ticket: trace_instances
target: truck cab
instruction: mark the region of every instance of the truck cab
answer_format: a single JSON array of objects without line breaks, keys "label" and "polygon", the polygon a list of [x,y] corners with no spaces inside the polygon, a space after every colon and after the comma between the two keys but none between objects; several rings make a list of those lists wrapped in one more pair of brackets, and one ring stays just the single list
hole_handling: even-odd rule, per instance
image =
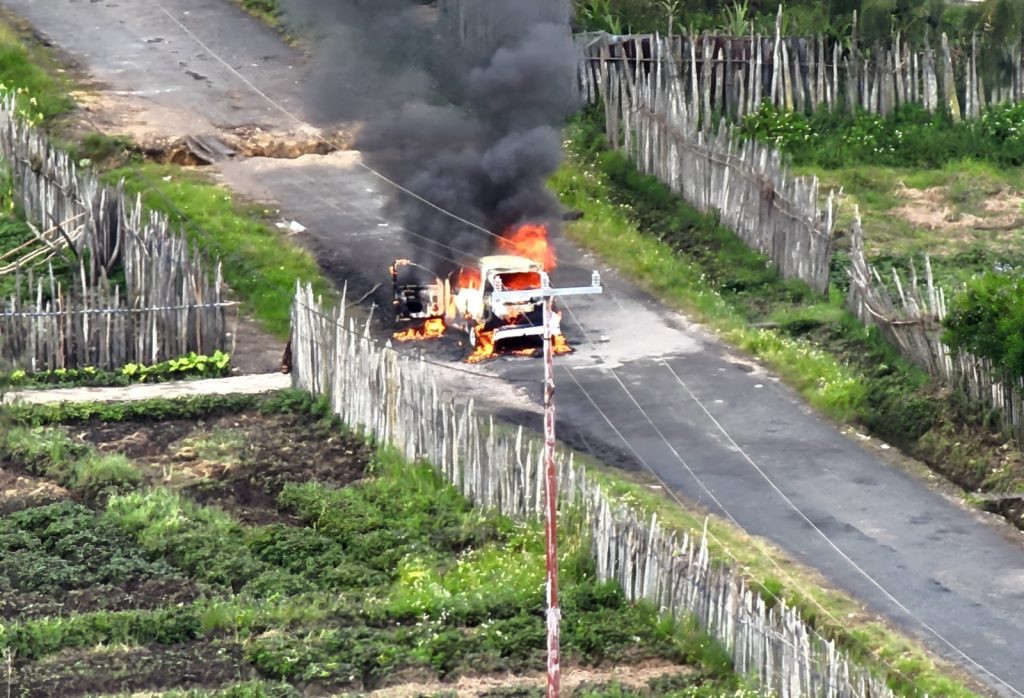
[{"label": "truck cab", "polygon": [[[493,255],[480,258],[478,268],[463,269],[452,285],[455,317],[450,322],[461,326],[469,335],[472,344],[476,345],[478,332],[493,332],[493,343],[518,337],[543,336],[543,297],[539,291],[549,286],[549,279],[541,264],[529,258],[511,255]],[[537,296],[524,301],[508,302],[492,298],[496,290],[525,291],[538,289]],[[554,334],[559,334],[559,329],[556,324],[552,329]]]}]

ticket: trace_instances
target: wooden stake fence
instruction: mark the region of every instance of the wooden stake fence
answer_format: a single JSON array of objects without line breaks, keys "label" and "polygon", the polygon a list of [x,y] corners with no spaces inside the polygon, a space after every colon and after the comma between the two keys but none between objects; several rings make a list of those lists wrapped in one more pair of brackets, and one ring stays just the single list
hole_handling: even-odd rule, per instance
[{"label": "wooden stake fence", "polygon": [[580,73],[582,92],[589,101],[603,103],[606,120],[606,132],[613,148],[622,148],[642,173],[652,174],[700,211],[718,211],[723,224],[736,232],[752,248],[767,256],[782,276],[800,278],[818,293],[827,293],[831,260],[831,234],[834,218],[833,198],[831,193],[820,210],[817,178],[791,176],[778,151],[748,139],[743,145],[723,119],[716,133],[702,128],[699,110],[708,108],[708,91],[701,102],[688,99],[677,63],[669,56],[667,44],[652,36],[650,43],[651,65],[610,60],[612,44],[604,40],[586,46],[585,50],[600,57],[597,72],[584,65]]},{"label": "wooden stake fence", "polygon": [[[822,37],[782,37],[780,13],[774,36],[734,36],[712,35],[660,37],[652,34],[613,36],[600,32],[578,36],[591,49],[584,55],[585,69],[596,77],[611,64],[624,64],[631,70],[650,70],[660,61],[661,43],[678,68],[676,76],[687,102],[698,106],[701,123],[710,125],[721,115],[734,122],[758,110],[765,100],[781,110],[809,113],[821,110],[887,114],[904,105],[916,104],[931,112],[943,111],[957,118],[977,118],[986,106],[1024,101],[1024,36],[1000,47],[982,47],[975,36],[965,50],[952,46],[944,33],[935,45],[926,42],[913,44],[897,32],[886,42],[861,47],[855,32],[842,43]],[[986,81],[977,67],[987,59],[997,60],[1008,69]]]},{"label": "wooden stake fence", "polygon": [[[472,502],[515,518],[541,519],[544,499],[543,443],[519,429],[506,429],[476,409],[473,402],[461,402],[442,393],[435,376],[436,367],[376,344],[367,325],[361,328],[345,315],[345,301],[332,311],[325,310],[309,288],[298,288],[292,313],[293,376],[296,387],[328,398],[334,412],[349,426],[360,429],[380,443],[393,445],[407,460],[427,460]],[[763,686],[782,698],[811,696],[888,698],[894,695],[872,671],[854,663],[831,642],[822,639],[786,603],[767,604],[736,570],[711,560],[706,539],[663,528],[658,521],[612,499],[572,458],[560,452],[557,458],[562,509],[577,512],[582,533],[589,535],[600,578],[617,580],[630,600],[646,599],[674,618],[693,617],[733,655],[737,672],[756,676]]]},{"label": "wooden stake fence", "polygon": [[[60,283],[51,269],[37,278],[32,270],[17,269],[17,288],[10,298],[0,300],[0,360],[32,371],[88,366],[111,369],[129,362],[155,363],[194,351],[200,354],[227,349],[227,325],[220,263],[209,266],[196,251],[189,249],[184,237],[172,233],[167,218],[156,213],[144,214],[141,199],[130,200],[122,187],[103,186],[92,172],[79,173],[68,154],[52,147],[44,134],[19,119],[14,103],[10,100],[0,106],[0,157],[10,166],[15,194],[28,220],[48,230],[38,241],[70,259],[74,274],[70,285]],[[5,259],[5,266],[36,260],[29,248],[16,260]],[[65,243],[62,251],[50,241],[57,233]],[[123,274],[123,286],[111,278]]]},{"label": "wooden stake fence", "polygon": [[911,262],[911,277],[907,284],[894,269],[891,284],[887,284],[877,270],[868,265],[864,252],[863,234],[859,213],[855,217],[852,232],[850,286],[847,306],[865,323],[876,326],[888,342],[899,350],[902,356],[921,367],[940,382],[962,388],[970,399],[998,412],[1004,427],[1020,447],[1024,447],[1024,378],[1010,383],[997,379],[992,362],[964,352],[953,352],[941,339],[947,309],[945,291],[935,285],[929,259],[924,258],[924,278],[919,280],[915,267]]}]

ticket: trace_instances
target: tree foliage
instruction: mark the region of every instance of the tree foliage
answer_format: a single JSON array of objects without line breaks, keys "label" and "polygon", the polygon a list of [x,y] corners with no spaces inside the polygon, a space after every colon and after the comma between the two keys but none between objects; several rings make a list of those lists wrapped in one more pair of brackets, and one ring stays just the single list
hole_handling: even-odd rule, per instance
[{"label": "tree foliage", "polygon": [[964,293],[955,298],[945,322],[944,341],[954,349],[967,352],[992,361],[1001,375],[1010,379],[1024,377],[1024,279],[1016,274],[993,272],[981,276],[969,283]]}]

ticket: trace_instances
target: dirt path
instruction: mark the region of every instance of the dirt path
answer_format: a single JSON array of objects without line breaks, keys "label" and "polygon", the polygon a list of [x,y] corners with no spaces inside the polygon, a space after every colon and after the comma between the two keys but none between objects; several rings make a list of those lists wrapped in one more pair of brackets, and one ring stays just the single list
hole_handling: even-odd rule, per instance
[{"label": "dirt path", "polygon": [[4,396],[4,403],[22,402],[34,404],[68,402],[129,402],[160,398],[169,399],[202,395],[257,394],[291,388],[291,377],[280,373],[266,373],[264,374],[235,376],[226,378],[134,385],[121,387],[48,389],[11,392]]},{"label": "dirt path", "polygon": [[[817,415],[773,376],[737,358],[729,348],[677,314],[670,312],[605,268],[606,295],[572,302],[563,323],[578,352],[558,362],[561,437],[626,469],[650,466],[669,486],[710,510],[730,517],[751,533],[769,538],[849,592],[1008,696],[1024,692],[1024,663],[1019,662],[1019,633],[1024,624],[1024,549],[1019,535],[998,527],[874,456]],[[300,116],[304,58],[225,0],[139,0],[129,3],[85,3],[74,0],[1,0],[75,57],[113,92],[142,105],[188,115],[168,123],[173,136],[257,124],[266,129],[295,129],[253,86]],[[322,265],[334,279],[346,279],[354,297],[384,281],[386,266],[408,248],[409,240],[384,211],[387,186],[357,166],[358,153],[340,152],[294,159],[240,158],[221,169],[226,182],[245,195],[275,201],[284,216],[300,221]],[[438,375],[504,417],[539,427],[540,418],[526,409],[539,403],[541,368],[533,359],[508,359],[473,368],[485,378],[440,370]],[[588,267],[599,263],[564,241],[557,241],[561,266],[553,281],[568,287],[589,279]],[[451,359],[434,349],[437,362]]]}]

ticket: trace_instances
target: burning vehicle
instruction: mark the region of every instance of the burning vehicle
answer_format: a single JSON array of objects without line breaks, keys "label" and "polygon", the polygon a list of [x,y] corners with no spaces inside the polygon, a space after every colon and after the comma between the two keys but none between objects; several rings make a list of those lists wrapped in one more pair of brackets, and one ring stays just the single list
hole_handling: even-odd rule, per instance
[{"label": "burning vehicle", "polygon": [[[522,338],[543,338],[544,297],[541,291],[550,287],[548,271],[555,263],[554,254],[547,242],[547,231],[543,226],[525,225],[497,243],[500,250],[507,253],[482,257],[475,265],[464,267],[443,280],[426,269],[407,260],[398,260],[392,268],[395,313],[397,322],[424,321],[394,335],[395,339],[402,341],[440,337],[448,328],[465,331],[473,351],[467,360],[472,363],[494,356],[499,343]],[[556,353],[567,353],[569,349],[560,330],[560,315],[556,312],[551,320]],[[537,296],[510,302],[496,299],[493,294],[500,291],[529,291],[538,290]],[[535,349],[529,348],[524,352],[532,354]]]}]

